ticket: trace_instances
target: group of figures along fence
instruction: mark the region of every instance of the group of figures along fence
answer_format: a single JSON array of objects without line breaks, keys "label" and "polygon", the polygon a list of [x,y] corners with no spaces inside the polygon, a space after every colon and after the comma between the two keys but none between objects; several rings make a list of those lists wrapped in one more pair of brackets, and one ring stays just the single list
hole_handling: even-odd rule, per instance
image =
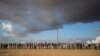
[{"label": "group of figures along fence", "polygon": [[90,44],[84,43],[48,43],[44,42],[46,43],[0,43],[0,49],[86,49],[93,50],[91,49],[95,50],[93,49],[97,50],[100,50],[100,44],[94,43]]}]

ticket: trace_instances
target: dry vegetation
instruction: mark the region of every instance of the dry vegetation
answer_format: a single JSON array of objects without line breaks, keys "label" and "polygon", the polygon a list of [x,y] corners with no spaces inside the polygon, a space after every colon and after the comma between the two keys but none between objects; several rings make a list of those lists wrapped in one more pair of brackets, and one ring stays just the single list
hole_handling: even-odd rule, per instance
[{"label": "dry vegetation", "polygon": [[38,49],[34,50],[30,49],[15,49],[13,50],[0,50],[0,56],[99,56],[100,54],[100,50],[68,50],[54,49]]}]

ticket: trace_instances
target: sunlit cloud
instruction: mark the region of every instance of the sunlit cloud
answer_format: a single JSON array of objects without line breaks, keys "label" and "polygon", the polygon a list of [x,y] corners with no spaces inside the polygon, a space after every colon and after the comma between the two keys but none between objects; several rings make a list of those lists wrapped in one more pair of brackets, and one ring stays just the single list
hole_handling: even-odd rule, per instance
[{"label": "sunlit cloud", "polygon": [[90,41],[89,39],[87,42],[88,44],[95,43],[100,43],[100,36],[99,36],[94,40]]},{"label": "sunlit cloud", "polygon": [[2,28],[4,31],[11,32],[13,31],[12,26],[10,23],[2,23]]}]

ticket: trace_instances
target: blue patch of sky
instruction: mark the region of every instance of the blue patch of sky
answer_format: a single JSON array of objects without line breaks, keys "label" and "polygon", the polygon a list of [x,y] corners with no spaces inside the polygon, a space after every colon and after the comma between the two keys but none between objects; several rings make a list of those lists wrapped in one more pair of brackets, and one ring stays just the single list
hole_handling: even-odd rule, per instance
[{"label": "blue patch of sky", "polygon": [[[95,22],[91,23],[82,23],[70,24],[64,25],[62,29],[59,29],[59,39],[62,41],[67,41],[67,40],[76,38],[85,39],[91,38],[94,39],[98,36],[100,36],[100,33],[96,32],[95,32],[92,30],[99,29],[100,29],[100,25],[99,27],[100,23],[100,22]],[[36,34],[32,34],[27,37],[30,37],[25,39],[38,40],[48,40],[52,41],[50,40],[55,41],[56,40],[57,34],[57,30],[51,30],[47,31],[44,31]]]}]

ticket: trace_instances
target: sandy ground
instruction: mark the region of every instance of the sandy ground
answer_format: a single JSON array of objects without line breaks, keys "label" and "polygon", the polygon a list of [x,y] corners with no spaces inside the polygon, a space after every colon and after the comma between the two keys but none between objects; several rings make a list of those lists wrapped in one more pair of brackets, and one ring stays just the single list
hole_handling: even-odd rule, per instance
[{"label": "sandy ground", "polygon": [[33,50],[29,49],[16,49],[12,50],[0,50],[0,56],[100,56],[100,50],[66,50],[56,49],[58,50],[54,49],[38,49],[34,50],[33,48]]}]

